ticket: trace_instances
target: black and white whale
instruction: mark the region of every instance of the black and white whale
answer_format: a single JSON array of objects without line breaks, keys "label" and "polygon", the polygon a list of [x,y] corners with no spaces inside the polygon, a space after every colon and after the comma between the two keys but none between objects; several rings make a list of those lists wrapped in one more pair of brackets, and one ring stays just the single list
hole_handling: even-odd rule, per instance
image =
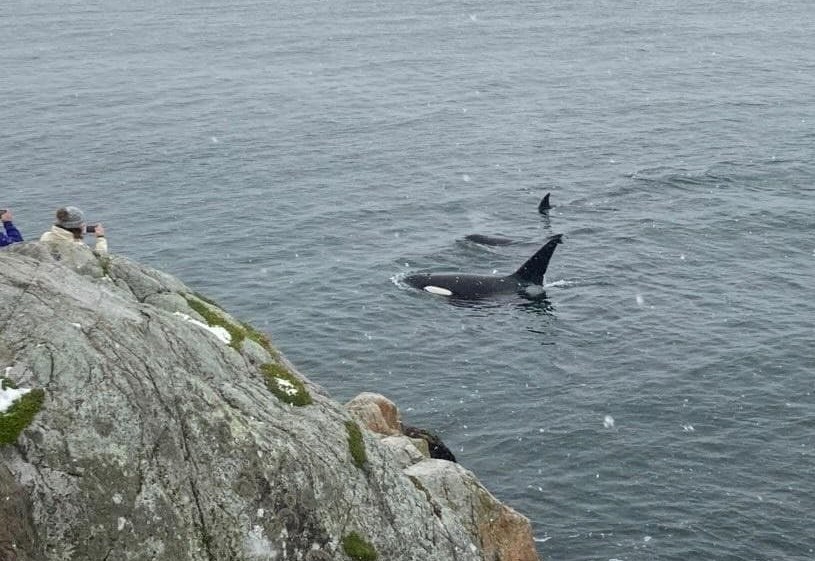
[{"label": "black and white whale", "polygon": [[483,275],[463,273],[418,273],[409,275],[403,279],[405,283],[415,288],[435,294],[464,299],[477,299],[498,295],[525,294],[529,286],[542,286],[548,265],[557,245],[561,243],[562,234],[558,234],[549,238],[545,244],[515,272],[506,276]]}]

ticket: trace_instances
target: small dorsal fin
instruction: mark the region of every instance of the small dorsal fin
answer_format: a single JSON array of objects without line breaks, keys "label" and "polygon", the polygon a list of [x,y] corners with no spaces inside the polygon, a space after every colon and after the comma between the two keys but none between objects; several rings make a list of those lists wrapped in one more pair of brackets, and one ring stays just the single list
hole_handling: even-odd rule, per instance
[{"label": "small dorsal fin", "polygon": [[551,193],[547,193],[540,202],[538,207],[539,213],[544,214],[548,211],[551,207],[549,199]]}]

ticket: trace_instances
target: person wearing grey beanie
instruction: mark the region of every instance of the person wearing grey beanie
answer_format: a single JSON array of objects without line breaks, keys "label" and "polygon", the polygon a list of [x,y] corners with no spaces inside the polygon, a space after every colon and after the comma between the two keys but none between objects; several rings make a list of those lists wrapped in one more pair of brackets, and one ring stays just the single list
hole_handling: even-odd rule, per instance
[{"label": "person wearing grey beanie", "polygon": [[[41,236],[40,241],[50,242],[67,241],[77,243],[84,243],[84,235],[89,232],[85,222],[84,213],[78,207],[72,206],[60,207],[56,212],[56,221],[49,231],[46,232]],[[98,252],[103,253],[107,253],[108,249],[104,228],[101,224],[96,224],[92,230],[96,240],[94,249]]]}]

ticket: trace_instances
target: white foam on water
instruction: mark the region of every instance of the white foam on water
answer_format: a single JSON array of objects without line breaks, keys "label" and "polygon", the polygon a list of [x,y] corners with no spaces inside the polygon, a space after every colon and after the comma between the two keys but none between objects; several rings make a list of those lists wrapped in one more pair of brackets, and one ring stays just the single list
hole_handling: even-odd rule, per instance
[{"label": "white foam on water", "polygon": [[543,286],[537,285],[530,285],[525,288],[524,291],[529,297],[536,297],[542,294],[545,290]]}]

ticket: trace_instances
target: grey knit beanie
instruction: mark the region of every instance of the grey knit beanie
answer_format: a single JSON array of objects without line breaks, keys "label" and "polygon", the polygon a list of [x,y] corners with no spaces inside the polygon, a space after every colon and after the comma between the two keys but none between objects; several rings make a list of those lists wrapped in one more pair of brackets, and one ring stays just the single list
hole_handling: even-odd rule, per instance
[{"label": "grey knit beanie", "polygon": [[78,228],[84,223],[84,214],[79,208],[72,206],[67,206],[57,210],[56,215],[57,220],[55,225],[65,229]]}]

